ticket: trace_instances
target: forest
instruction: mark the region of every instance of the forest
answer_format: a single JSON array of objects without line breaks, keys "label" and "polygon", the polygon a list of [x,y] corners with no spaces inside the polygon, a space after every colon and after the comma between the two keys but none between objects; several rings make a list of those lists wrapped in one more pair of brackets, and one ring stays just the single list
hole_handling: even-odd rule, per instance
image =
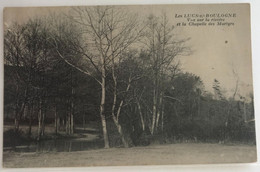
[{"label": "forest", "polygon": [[[237,79],[236,87],[231,94],[227,94],[217,77],[212,80],[212,91],[206,90],[201,77],[185,71],[181,67],[181,58],[188,58],[192,53],[196,53],[189,44],[190,38],[175,33],[175,27],[172,23],[171,18],[164,13],[158,15],[152,14],[142,17],[123,8],[108,6],[99,6],[97,7],[74,7],[63,13],[53,13],[43,16],[32,17],[24,22],[15,22],[5,27],[4,34],[4,117],[4,146],[14,145],[24,141],[37,142],[48,139],[67,138],[74,137],[80,127],[86,127],[93,126],[98,128],[98,134],[103,148],[143,146],[154,144],[185,143],[190,142],[221,143],[250,143],[255,144],[254,108],[253,93],[246,97],[239,94],[239,84]],[[37,128],[37,132],[33,133],[33,127]],[[50,133],[46,132],[48,128],[52,129]],[[22,131],[22,126],[27,129]]]}]

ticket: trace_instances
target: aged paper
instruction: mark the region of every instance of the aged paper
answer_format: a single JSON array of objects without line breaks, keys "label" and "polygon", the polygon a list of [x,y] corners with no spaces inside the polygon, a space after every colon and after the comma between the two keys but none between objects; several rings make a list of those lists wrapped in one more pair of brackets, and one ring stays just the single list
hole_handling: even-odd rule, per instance
[{"label": "aged paper", "polygon": [[250,4],[198,4],[196,5],[140,5],[106,6],[54,7],[12,7],[4,9],[4,115],[3,164],[4,168],[35,167],[62,167],[154,165],[205,164],[234,163],[247,163],[256,162],[256,144],[250,32]]}]

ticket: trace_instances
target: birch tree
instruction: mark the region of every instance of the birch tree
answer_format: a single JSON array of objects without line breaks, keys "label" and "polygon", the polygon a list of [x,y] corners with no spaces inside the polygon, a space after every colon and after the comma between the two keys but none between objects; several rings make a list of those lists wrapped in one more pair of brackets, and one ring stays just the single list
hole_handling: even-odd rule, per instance
[{"label": "birch tree", "polygon": [[[116,63],[120,60],[121,55],[138,39],[141,32],[138,30],[136,16],[130,16],[122,9],[105,5],[104,7],[75,7],[68,16],[70,20],[79,30],[80,35],[77,35],[83,39],[79,41],[78,37],[73,37],[71,40],[71,35],[66,35],[64,36],[70,37],[67,43],[69,49],[75,51],[81,56],[79,63],[75,62],[75,57],[73,58],[69,53],[67,54],[58,50],[63,44],[55,39],[57,49],[57,54],[62,58],[70,65],[78,70],[91,77],[97,82],[98,82],[101,88],[100,103],[100,115],[104,139],[105,148],[109,148],[109,141],[106,126],[105,104],[106,102],[106,80],[108,67],[110,68],[113,74],[113,80],[115,85],[114,89],[117,90],[117,78],[114,72]],[[118,120],[121,107],[119,107],[116,113],[112,113],[113,120],[123,140],[122,130]],[[123,102],[119,103],[123,105]],[[66,33],[70,34],[70,32]],[[116,95],[115,100],[116,102]]]},{"label": "birch tree", "polygon": [[164,90],[165,90],[163,82],[164,78],[163,78],[169,69],[174,65],[174,61],[177,62],[176,59],[179,56],[184,55],[188,55],[190,52],[190,48],[185,45],[188,39],[177,39],[174,35],[174,27],[172,26],[167,18],[166,14],[162,14],[161,16],[157,17],[153,15],[150,15],[147,20],[147,26],[145,34],[145,38],[143,42],[150,57],[150,66],[152,70],[153,86],[153,94],[152,117],[151,130],[151,134],[153,134],[158,126],[160,117],[162,119],[163,110],[163,106]]}]

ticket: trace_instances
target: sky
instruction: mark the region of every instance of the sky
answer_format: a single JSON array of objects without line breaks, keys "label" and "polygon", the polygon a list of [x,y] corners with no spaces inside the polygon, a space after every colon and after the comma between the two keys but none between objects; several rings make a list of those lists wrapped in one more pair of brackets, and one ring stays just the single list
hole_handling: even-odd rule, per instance
[{"label": "sky", "polygon": [[[252,80],[251,44],[250,33],[250,8],[248,4],[227,4],[223,5],[150,5],[128,6],[123,7],[133,13],[137,13],[140,17],[144,17],[152,13],[159,16],[164,11],[167,15],[170,23],[175,26],[175,34],[183,38],[191,38],[187,44],[192,48],[192,54],[188,56],[184,56],[179,58],[181,62],[181,68],[185,71],[193,73],[201,77],[207,91],[212,92],[212,87],[214,79],[216,79],[220,82],[220,86],[225,89],[228,96],[232,95],[235,89],[237,79],[238,81],[238,93],[243,96],[246,96],[253,91]],[[50,12],[68,12],[70,8],[66,7],[45,8],[6,8],[4,11],[4,21],[6,25],[11,25],[12,22],[17,21],[18,23],[22,23],[34,16],[41,16],[50,14]],[[207,14],[215,15],[220,14],[235,14],[235,17],[212,17],[207,19],[223,19],[227,22],[235,24],[231,26],[208,26],[189,26],[189,23],[183,15],[192,15],[206,15],[199,18],[204,19]],[[186,26],[177,26],[177,23],[182,23],[186,23]],[[190,17],[196,20],[196,17]],[[176,15],[181,16],[177,18]]]}]

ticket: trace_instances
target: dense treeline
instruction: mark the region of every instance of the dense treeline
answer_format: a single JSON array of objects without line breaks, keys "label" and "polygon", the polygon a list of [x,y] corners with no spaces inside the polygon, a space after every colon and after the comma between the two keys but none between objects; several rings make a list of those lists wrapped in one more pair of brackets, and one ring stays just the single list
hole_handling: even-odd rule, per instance
[{"label": "dense treeline", "polygon": [[4,97],[5,125],[10,119],[14,125],[14,132],[18,133],[21,122],[28,125],[28,136],[31,136],[31,126],[37,124],[38,128],[37,140],[40,140],[45,134],[45,124],[55,125],[55,134],[65,130],[68,135],[74,134],[75,126],[84,124],[89,121],[98,121],[106,149],[114,145],[115,140],[120,139],[120,143],[126,147],[134,145],[147,144],[152,141],[157,141],[161,143],[181,141],[211,141],[215,142],[236,141],[255,141],[254,124],[253,96],[250,100],[239,95],[236,87],[232,97],[226,97],[220,83],[215,79],[212,84],[215,93],[207,92],[200,77],[190,73],[183,72],[180,68],[179,58],[192,54],[191,50],[187,44],[190,39],[181,39],[174,34],[174,29],[165,14],[158,16],[150,15],[143,19],[131,14],[125,9],[110,7],[74,7],[67,15],[51,15],[45,18],[31,19],[25,23],[8,26],[5,30],[4,50],[5,64],[5,84]]}]

